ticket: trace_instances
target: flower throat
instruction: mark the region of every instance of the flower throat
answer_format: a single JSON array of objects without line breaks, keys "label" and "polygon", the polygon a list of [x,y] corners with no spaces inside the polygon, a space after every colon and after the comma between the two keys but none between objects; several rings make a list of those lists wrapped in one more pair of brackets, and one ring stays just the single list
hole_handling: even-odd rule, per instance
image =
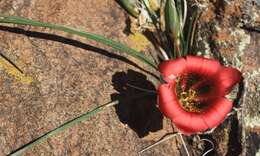
[{"label": "flower throat", "polygon": [[199,77],[195,75],[191,74],[187,74],[183,76],[178,78],[177,81],[176,85],[177,85],[176,89],[179,101],[181,106],[185,111],[190,112],[196,112],[198,113],[203,111],[204,109],[204,108],[200,101],[197,100],[198,92],[192,89],[190,87],[199,81]]}]

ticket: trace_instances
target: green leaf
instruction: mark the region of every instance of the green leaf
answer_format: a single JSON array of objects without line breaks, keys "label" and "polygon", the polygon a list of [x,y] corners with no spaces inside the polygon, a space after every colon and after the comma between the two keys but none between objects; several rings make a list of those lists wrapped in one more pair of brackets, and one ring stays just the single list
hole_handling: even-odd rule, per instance
[{"label": "green leaf", "polygon": [[6,23],[22,25],[26,25],[42,27],[58,30],[72,34],[73,34],[84,37],[88,39],[93,40],[95,41],[111,47],[122,52],[127,53],[127,54],[140,60],[155,69],[157,69],[157,68],[153,61],[141,52],[135,50],[119,42],[114,41],[103,36],[80,30],[61,25],[36,21],[20,17],[3,15],[4,14],[0,14],[0,23]]},{"label": "green leaf", "polygon": [[[200,12],[196,9],[195,9],[193,14],[192,15],[191,19],[190,19],[188,24],[187,27],[187,33],[185,37],[186,37],[185,40],[184,51],[185,55],[190,54],[191,49],[193,45],[194,37],[196,32],[195,32],[197,25],[198,20],[200,15]],[[193,53],[192,51],[191,55]]]},{"label": "green leaf", "polygon": [[165,19],[166,31],[170,33],[170,35],[173,41],[172,41],[174,48],[174,53],[173,51],[174,57],[175,59],[176,55],[179,56],[181,52],[180,41],[180,37],[182,32],[181,28],[180,17],[176,8],[176,4],[174,0],[168,0],[166,1],[165,10]]},{"label": "green leaf", "polygon": [[83,121],[88,119],[92,116],[100,112],[106,108],[119,104],[119,102],[120,101],[116,100],[100,106],[96,108],[91,111],[84,114],[78,117],[67,122],[53,130],[41,136],[35,140],[34,140],[27,144],[21,147],[15,151],[8,155],[12,156],[16,156],[20,155],[27,150],[28,150],[42,142],[47,139],[55,135],[60,132],[64,131],[64,130],[73,126]]},{"label": "green leaf", "polygon": [[183,9],[181,8],[183,8],[182,4],[182,0],[175,0],[177,14],[178,14],[180,21],[178,22],[182,23],[183,13]]},{"label": "green leaf", "polygon": [[156,28],[157,28],[158,18],[154,10],[152,9],[148,0],[142,0],[143,3],[149,15],[152,20],[152,21]]},{"label": "green leaf", "polygon": [[139,14],[138,6],[137,4],[137,0],[118,0],[118,1],[123,7],[127,11],[133,16],[137,18]]},{"label": "green leaf", "polygon": [[180,20],[177,10],[175,5],[177,4],[173,1],[175,0],[167,0],[166,2],[165,11],[166,29],[171,33],[174,38],[179,38],[180,34],[181,27]]}]

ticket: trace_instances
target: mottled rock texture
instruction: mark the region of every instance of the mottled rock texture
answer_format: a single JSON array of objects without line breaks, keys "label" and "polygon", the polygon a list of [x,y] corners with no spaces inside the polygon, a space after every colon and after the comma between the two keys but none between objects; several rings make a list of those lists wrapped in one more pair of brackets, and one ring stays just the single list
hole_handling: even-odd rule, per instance
[{"label": "mottled rock texture", "polygon": [[[171,132],[172,128],[169,121],[163,118],[156,106],[156,97],[152,96],[130,101],[129,97],[141,93],[131,88],[124,88],[121,84],[126,82],[156,90],[154,79],[139,69],[129,64],[129,60],[120,57],[118,52],[102,45],[79,37],[52,30],[25,26],[0,25],[0,54],[10,59],[25,73],[22,74],[6,63],[1,55],[0,62],[0,155],[6,155],[25,144],[60,125],[65,122],[115,98],[121,97],[122,101],[120,105],[114,108],[110,108],[96,116],[53,137],[25,153],[25,155],[71,155],[75,156],[82,155],[109,155],[118,156],[125,155],[129,156],[136,155],[138,151],[158,140],[167,133]],[[210,0],[200,19],[199,30],[197,37],[197,50],[207,55],[221,59],[223,64],[237,66],[243,73],[244,79],[239,88],[240,94],[234,104],[241,109],[235,114],[229,118],[211,134],[200,137],[213,140],[215,148],[211,155],[222,155],[233,156],[238,155],[253,156],[259,153],[260,129],[260,97],[259,93],[260,53],[260,35],[259,31],[260,25],[260,0]],[[58,0],[54,1],[48,0],[0,0],[0,11],[7,14],[21,16],[45,22],[57,23],[79,28],[95,33],[126,43],[132,42],[124,32],[126,26],[126,14],[114,0]],[[186,155],[178,137],[162,144],[142,154],[153,156]],[[186,137],[190,152],[199,155],[201,149],[196,137]],[[135,61],[143,67],[139,62],[129,57],[130,60]],[[210,145],[206,144],[206,148],[210,148]]]},{"label": "mottled rock texture", "polygon": [[[210,135],[217,143],[221,137],[225,139],[218,143],[216,151],[217,155],[241,155],[250,156],[259,154],[260,137],[259,133],[260,123],[260,104],[259,106],[260,98],[259,94],[260,66],[260,35],[259,31],[260,25],[260,1],[248,0],[244,1],[238,0],[230,0],[222,1],[215,0],[210,3],[208,7],[209,9],[203,13],[200,24],[201,28],[198,36],[199,44],[197,45],[201,51],[212,56],[221,59],[223,64],[232,65],[240,69],[243,73],[244,82],[240,84],[238,97],[235,101],[234,105],[241,109],[236,115],[228,119],[227,127]],[[219,131],[221,135],[218,135]]]}]

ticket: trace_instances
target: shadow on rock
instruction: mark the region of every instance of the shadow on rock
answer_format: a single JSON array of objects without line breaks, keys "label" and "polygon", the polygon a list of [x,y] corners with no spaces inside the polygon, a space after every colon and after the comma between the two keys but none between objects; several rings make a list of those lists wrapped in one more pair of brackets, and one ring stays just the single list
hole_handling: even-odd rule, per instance
[{"label": "shadow on rock", "polygon": [[[144,69],[137,64],[125,57],[111,52],[104,49],[89,45],[90,44],[83,43],[79,41],[61,36],[59,35],[51,34],[43,32],[31,31],[26,30],[19,28],[4,26],[0,26],[0,31],[4,31],[17,34],[21,34],[30,37],[35,37],[33,38],[43,39],[47,40],[61,43],[69,45],[83,49],[92,52],[106,56],[110,58],[113,58],[121,61],[131,65],[139,69],[156,78],[159,79],[156,75],[145,69]],[[16,68],[22,72],[18,67],[13,64]]]},{"label": "shadow on rock", "polygon": [[128,70],[127,72],[119,72],[114,74],[112,80],[114,88],[120,93],[111,94],[111,98],[114,100],[118,99],[120,101],[119,105],[115,105],[116,112],[121,122],[128,125],[132,129],[137,133],[139,137],[143,137],[152,132],[162,129],[162,121],[163,117],[159,110],[156,106],[156,101],[157,97],[156,93],[150,93],[139,90],[131,86],[134,86],[147,89],[151,91],[155,91],[156,89],[152,83],[146,79],[146,76],[140,73],[136,72],[132,70]]}]

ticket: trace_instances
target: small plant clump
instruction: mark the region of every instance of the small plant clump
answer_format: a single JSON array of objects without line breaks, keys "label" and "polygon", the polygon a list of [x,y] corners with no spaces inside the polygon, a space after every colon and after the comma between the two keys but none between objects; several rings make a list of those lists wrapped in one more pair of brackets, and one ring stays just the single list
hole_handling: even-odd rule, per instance
[{"label": "small plant clump", "polygon": [[[154,41],[153,43],[156,49],[155,56],[149,56],[137,50],[131,48],[117,41],[92,33],[58,24],[48,23],[41,22],[21,17],[11,16],[0,14],[0,23],[23,25],[48,28],[80,36],[103,44],[113,48],[118,51],[129,55],[139,60],[146,65],[160,76],[158,89],[157,91],[159,108],[163,115],[170,119],[178,131],[171,136],[162,140],[166,140],[179,135],[189,156],[189,153],[183,139],[182,135],[190,136],[190,135],[203,133],[216,127],[222,123],[232,109],[233,105],[231,100],[224,97],[231,92],[233,87],[242,80],[242,76],[241,72],[234,68],[221,66],[219,61],[214,59],[209,59],[202,56],[196,56],[196,52],[193,48],[193,44],[196,33],[197,24],[201,11],[200,7],[205,7],[205,5],[196,1],[192,4],[187,4],[186,0],[118,0],[119,4],[126,10],[134,21],[138,31],[143,32],[148,32],[152,34]],[[109,107],[119,104],[119,100],[115,100],[99,107],[79,117],[74,119],[47,133],[35,140],[10,153],[10,155],[18,155],[38,144],[50,137],[72,126]],[[161,141],[141,151],[141,153],[160,143]],[[143,91],[147,90],[136,87],[135,88]],[[200,140],[205,141],[212,142],[205,139]]]}]

